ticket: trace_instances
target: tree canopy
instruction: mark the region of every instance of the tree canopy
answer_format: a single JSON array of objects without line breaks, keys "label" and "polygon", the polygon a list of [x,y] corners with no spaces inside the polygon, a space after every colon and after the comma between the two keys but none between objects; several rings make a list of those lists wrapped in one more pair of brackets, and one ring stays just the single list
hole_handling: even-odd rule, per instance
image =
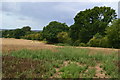
[{"label": "tree canopy", "polygon": [[43,28],[43,36],[48,42],[53,43],[57,43],[58,41],[57,35],[58,33],[63,31],[64,32],[68,31],[69,29],[69,28],[65,23],[61,23],[56,21],[51,21],[53,22],[50,22],[47,26]]},{"label": "tree canopy", "polygon": [[120,19],[116,19],[118,20],[114,20],[111,26],[106,29],[106,36],[108,37],[109,43],[111,46],[112,47],[116,48],[120,48]]},{"label": "tree canopy", "polygon": [[112,20],[116,18],[117,14],[116,16],[115,10],[114,10],[109,7],[95,7],[92,9],[86,9],[85,11],[81,11],[76,15],[74,19],[75,23],[70,27],[70,34],[73,41],[79,40],[81,42],[87,43],[96,33],[100,33],[102,35],[106,34],[104,33],[105,29]]}]

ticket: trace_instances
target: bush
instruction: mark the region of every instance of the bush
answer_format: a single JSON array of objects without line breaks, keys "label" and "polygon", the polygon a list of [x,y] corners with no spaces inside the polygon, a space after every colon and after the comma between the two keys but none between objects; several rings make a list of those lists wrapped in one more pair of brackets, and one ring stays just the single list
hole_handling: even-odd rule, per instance
[{"label": "bush", "polygon": [[105,47],[106,48],[110,47],[109,41],[107,37],[106,36],[102,38],[101,43],[100,42],[101,47]]},{"label": "bush", "polygon": [[87,44],[88,46],[95,47],[106,47],[104,48],[109,47],[109,42],[107,37],[105,37],[107,36],[103,37],[100,35],[96,34],[92,39],[91,38]]},{"label": "bush", "polygon": [[22,38],[30,40],[43,40],[42,33],[33,33],[35,34],[31,34],[23,36]]},{"label": "bush", "polygon": [[67,32],[61,32],[59,33],[58,33],[57,37],[59,42],[62,43],[69,43],[70,39],[71,40]]},{"label": "bush", "polygon": [[79,46],[85,47],[88,46],[84,43],[80,43]]},{"label": "bush", "polygon": [[102,36],[98,33],[94,35],[93,38],[91,38],[87,44],[92,47],[100,47],[101,46]]},{"label": "bush", "polygon": [[90,38],[90,41],[88,43],[89,46],[94,47],[100,47],[101,39],[92,38],[91,40]]},{"label": "bush", "polygon": [[78,40],[74,42],[73,45],[74,46],[79,46],[80,42],[80,40]]}]

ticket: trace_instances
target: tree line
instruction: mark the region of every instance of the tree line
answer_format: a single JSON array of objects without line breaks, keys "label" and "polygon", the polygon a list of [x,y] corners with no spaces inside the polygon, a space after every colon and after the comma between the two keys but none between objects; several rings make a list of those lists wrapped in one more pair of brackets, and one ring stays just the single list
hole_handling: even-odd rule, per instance
[{"label": "tree line", "polygon": [[15,38],[20,39],[20,38],[32,40],[43,40],[48,42],[49,43],[59,43],[68,44],[74,46],[85,46],[98,47],[115,48],[120,48],[120,19],[117,19],[117,14],[116,16],[115,10],[110,7],[105,7],[105,6],[103,7],[95,7],[91,9],[87,9],[83,11],[81,11],[75,16],[74,20],[74,24],[68,27],[69,26],[65,24],[67,23],[62,23],[55,21],[50,22],[47,26],[44,27],[42,31],[36,32],[30,30],[32,29],[28,26],[26,26],[20,29],[10,30],[8,30],[2,31],[2,37],[9,38]]}]

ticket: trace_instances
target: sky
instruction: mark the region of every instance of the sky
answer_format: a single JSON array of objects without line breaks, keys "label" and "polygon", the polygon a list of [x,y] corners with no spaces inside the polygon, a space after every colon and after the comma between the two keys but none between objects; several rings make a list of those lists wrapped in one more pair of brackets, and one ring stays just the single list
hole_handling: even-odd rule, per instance
[{"label": "sky", "polygon": [[0,9],[0,28],[3,29],[12,29],[21,28],[25,26],[29,26],[34,30],[42,30],[44,26],[48,25],[50,21],[57,21],[62,23],[66,23],[69,26],[73,24],[74,22],[74,18],[77,13],[86,9],[93,8],[96,6],[105,6],[110,7],[116,10],[117,15],[118,13],[118,1],[110,2],[98,2],[100,1],[96,2],[93,0],[94,1],[82,2],[51,2],[26,2],[8,2],[6,1],[2,2],[2,7]]}]

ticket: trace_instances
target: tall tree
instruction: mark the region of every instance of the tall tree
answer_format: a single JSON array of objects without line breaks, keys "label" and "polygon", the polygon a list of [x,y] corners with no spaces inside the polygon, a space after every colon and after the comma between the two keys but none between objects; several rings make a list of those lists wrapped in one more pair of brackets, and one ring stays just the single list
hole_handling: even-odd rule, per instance
[{"label": "tall tree", "polygon": [[31,31],[31,27],[27,26],[24,27],[20,30],[22,30],[24,35],[26,35],[30,33]]},{"label": "tall tree", "polygon": [[47,26],[43,28],[43,36],[48,42],[53,43],[57,43],[58,41],[57,34],[60,32],[64,32],[68,31],[69,27],[64,23],[62,23],[55,21],[51,21],[53,22],[50,22]]},{"label": "tall tree", "polygon": [[30,31],[31,31],[31,27],[27,26],[26,26],[22,28],[22,30],[27,32]]},{"label": "tall tree", "polygon": [[110,46],[116,48],[120,48],[120,19],[116,19],[118,20],[114,20],[111,26],[106,29],[106,34],[108,35],[106,35],[108,38]]},{"label": "tall tree", "polygon": [[86,9],[85,11],[81,11],[76,15],[74,19],[75,23],[70,27],[70,34],[73,41],[79,40],[80,41],[84,43],[87,43],[96,33],[100,33],[102,35],[106,34],[104,33],[105,29],[112,20],[116,18],[117,14],[116,16],[115,10],[114,10],[109,7],[95,7],[92,9]]},{"label": "tall tree", "polygon": [[14,32],[14,38],[20,39],[22,35],[23,36],[24,36],[24,32],[20,29],[15,29]]}]

